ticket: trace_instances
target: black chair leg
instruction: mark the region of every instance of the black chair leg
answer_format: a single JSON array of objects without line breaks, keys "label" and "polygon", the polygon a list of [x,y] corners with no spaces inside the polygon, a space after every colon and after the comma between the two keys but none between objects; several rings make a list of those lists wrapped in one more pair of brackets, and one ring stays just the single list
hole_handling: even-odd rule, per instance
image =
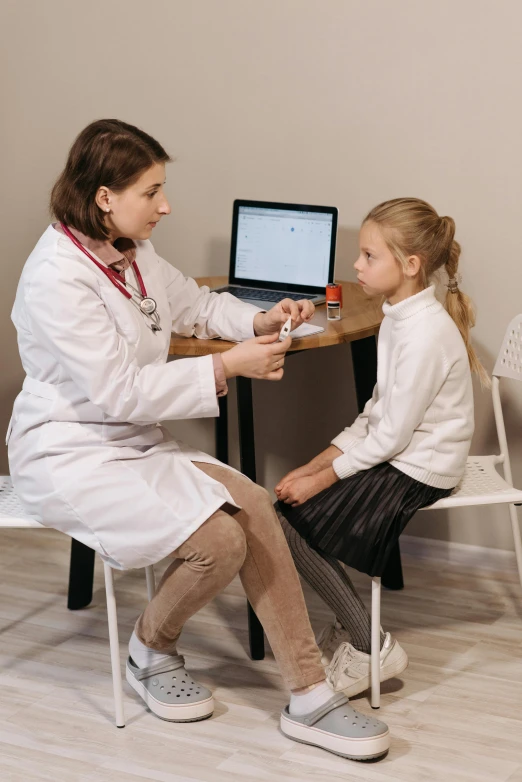
[{"label": "black chair leg", "polygon": [[70,567],[69,577],[68,598],[67,607],[71,610],[78,610],[87,607],[92,602],[95,553],[93,550],[73,538],[71,544]]}]

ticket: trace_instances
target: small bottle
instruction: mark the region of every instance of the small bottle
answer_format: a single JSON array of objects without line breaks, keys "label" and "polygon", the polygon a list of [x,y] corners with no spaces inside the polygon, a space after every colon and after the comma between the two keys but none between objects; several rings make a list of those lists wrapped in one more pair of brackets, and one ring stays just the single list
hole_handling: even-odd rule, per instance
[{"label": "small bottle", "polygon": [[326,296],[327,318],[329,320],[341,320],[342,298],[342,286],[338,284],[332,283],[326,286]]}]

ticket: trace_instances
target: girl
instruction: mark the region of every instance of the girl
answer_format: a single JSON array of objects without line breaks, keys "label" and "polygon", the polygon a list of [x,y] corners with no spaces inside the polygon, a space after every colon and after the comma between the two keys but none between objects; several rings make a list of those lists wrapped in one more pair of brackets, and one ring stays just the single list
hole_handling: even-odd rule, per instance
[{"label": "girl", "polygon": [[[340,562],[373,576],[381,575],[394,544],[415,512],[450,494],[463,475],[474,427],[471,369],[487,383],[486,375],[470,343],[469,332],[475,321],[470,299],[460,290],[457,271],[461,246],[454,240],[455,224],[451,217],[440,217],[429,204],[419,199],[403,198],[381,203],[366,216],[360,232],[360,254],[355,264],[360,285],[370,296],[385,296],[384,319],[379,333],[377,382],[372,397],[354,423],[333,439],[332,444],[307,464],[287,474],[276,487],[280,519],[299,572],[336,614],[336,623],[325,628],[318,640],[327,667],[327,676],[334,689],[352,696],[369,687],[370,653],[370,616]],[[401,673],[407,666],[407,655],[390,634],[381,633],[381,682]],[[434,273],[444,268],[448,277],[445,309],[435,297]]]},{"label": "girl", "polygon": [[[13,311],[22,362],[27,375],[14,407],[8,451],[13,482],[23,504],[42,523],[54,526],[95,549],[115,568],[137,568],[172,557],[155,595],[138,620],[128,646],[127,680],[154,713],[165,720],[189,722],[212,716],[214,706],[211,692],[193,680],[176,648],[184,623],[239,574],[249,600],[261,620],[291,695],[280,724],[285,735],[355,759],[382,756],[389,747],[389,731],[384,723],[355,714],[345,696],[336,695],[326,681],[294,564],[267,491],[212,457],[175,441],[158,421],[219,415],[217,396],[227,392],[227,379],[238,375],[280,381],[290,338],[279,344],[277,335],[289,314],[296,325],[313,316],[313,304],[283,300],[266,313],[227,294],[209,293],[158,256],[149,240],[156,224],[171,211],[163,189],[168,155],[157,141],[137,128],[116,120],[98,120],[84,129],[73,144],[64,170],[52,191],[51,203],[57,222],[47,228],[24,266]],[[171,332],[184,336],[219,337],[239,343],[221,356],[192,357],[166,364]]]}]

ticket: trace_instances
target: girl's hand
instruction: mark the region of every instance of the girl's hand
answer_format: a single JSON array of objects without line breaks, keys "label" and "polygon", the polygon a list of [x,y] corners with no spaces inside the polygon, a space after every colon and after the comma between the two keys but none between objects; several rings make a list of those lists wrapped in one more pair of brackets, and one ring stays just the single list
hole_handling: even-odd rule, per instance
[{"label": "girl's hand", "polygon": [[310,462],[304,465],[291,471],[282,478],[276,486],[274,490],[277,495],[285,488],[287,483],[295,479],[310,476],[316,472]]},{"label": "girl's hand", "polygon": [[296,469],[291,471],[281,479],[275,488],[276,494],[284,490],[288,481],[298,478],[314,475],[331,467],[334,460],[344,452],[332,444],[306,464]]},{"label": "girl's hand", "polygon": [[239,376],[257,379],[280,380],[283,376],[284,372],[283,368],[285,359],[285,355],[291,344],[291,338],[287,337],[284,341],[278,342],[278,334],[273,334],[254,338],[238,344],[221,355],[227,379],[232,377]]},{"label": "girl's hand", "polygon": [[311,319],[314,315],[315,311],[315,305],[309,300],[305,300],[295,301],[291,299],[283,299],[265,313],[257,313],[254,318],[254,330],[257,335],[262,335],[278,333],[288,318],[292,317],[292,330]]},{"label": "girl's hand", "polygon": [[294,507],[301,505],[309,499],[330,486],[339,480],[333,469],[330,467],[316,474],[296,478],[286,481],[283,488],[278,492],[276,487],[276,493],[279,500]]}]

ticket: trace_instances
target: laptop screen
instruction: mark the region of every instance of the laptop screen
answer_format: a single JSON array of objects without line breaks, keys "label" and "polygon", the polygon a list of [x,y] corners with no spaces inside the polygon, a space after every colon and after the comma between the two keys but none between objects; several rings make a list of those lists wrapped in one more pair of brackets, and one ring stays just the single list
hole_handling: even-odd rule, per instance
[{"label": "laptop screen", "polygon": [[306,207],[302,209],[238,205],[234,248],[236,256],[231,259],[234,267],[234,278],[265,283],[280,284],[284,287],[293,286],[324,289],[328,282],[333,259],[332,234],[335,230],[336,210],[310,211]]}]

